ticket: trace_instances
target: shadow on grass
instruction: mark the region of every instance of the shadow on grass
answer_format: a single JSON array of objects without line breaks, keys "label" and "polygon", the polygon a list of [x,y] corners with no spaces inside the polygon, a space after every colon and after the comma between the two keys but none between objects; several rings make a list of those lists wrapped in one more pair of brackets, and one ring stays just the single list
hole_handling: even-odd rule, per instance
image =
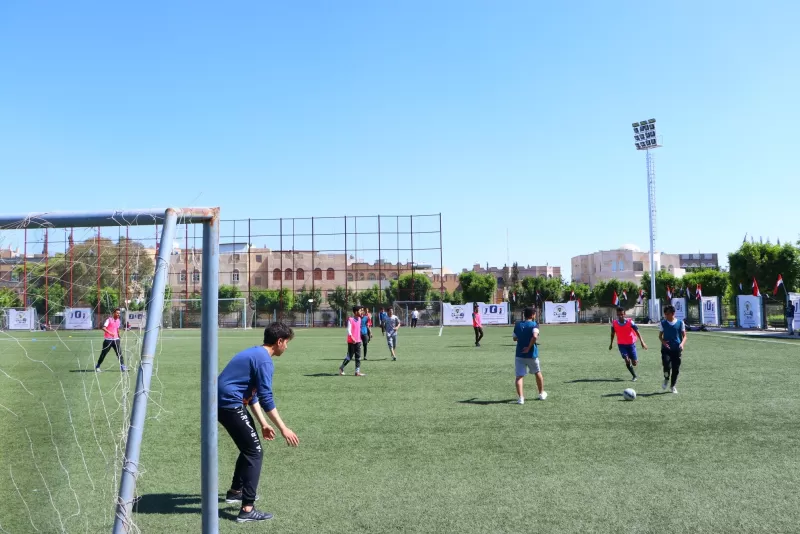
[{"label": "shadow on grass", "polygon": [[[176,494],[166,493],[160,493],[158,494],[146,494],[141,496],[134,502],[133,513],[152,514],[201,514],[202,508],[201,509],[202,500],[199,495]],[[238,504],[232,505],[226,504],[224,496],[219,496],[219,517],[224,519],[235,520],[238,513]],[[236,513],[233,513],[223,508],[233,506]]]},{"label": "shadow on grass", "polygon": [[309,377],[330,377],[339,376],[339,374],[337,373],[317,373],[313,374],[306,374],[302,376]]},{"label": "shadow on grass", "polygon": [[74,373],[93,373],[97,372],[93,369],[74,369],[69,371],[69,372]]},{"label": "shadow on grass", "polygon": [[586,378],[584,379],[577,379],[564,382],[567,383],[584,383],[605,382],[623,382],[623,379],[617,378],[610,379],[602,378]]},{"label": "shadow on grass", "polygon": [[[645,393],[637,393],[637,397],[646,397],[659,396],[664,395],[670,393],[669,391],[657,391],[659,392]],[[607,394],[600,396],[605,398],[618,397],[622,398],[620,400],[624,401],[623,394],[621,393],[613,393],[611,394]]]},{"label": "shadow on grass", "polygon": [[466,404],[484,405],[501,404],[505,404],[516,403],[518,399],[493,400],[479,400],[475,398],[459,401],[457,403]]}]

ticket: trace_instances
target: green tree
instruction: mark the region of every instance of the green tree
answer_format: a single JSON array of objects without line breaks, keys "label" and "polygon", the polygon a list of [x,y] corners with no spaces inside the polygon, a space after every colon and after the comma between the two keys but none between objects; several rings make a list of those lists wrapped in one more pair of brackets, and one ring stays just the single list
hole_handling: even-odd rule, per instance
[{"label": "green tree", "polygon": [[[680,286],[681,280],[671,273],[664,271],[657,271],[656,276],[656,298],[660,299],[664,303],[666,299],[666,289],[668,285],[672,290],[673,289]],[[650,276],[649,272],[644,272],[641,281],[640,287],[644,290],[646,297],[650,298]],[[638,293],[638,286],[636,290]]]},{"label": "green tree", "polygon": [[[796,291],[800,282],[800,248],[788,243],[781,245],[766,243],[743,243],[739,249],[728,256],[730,268],[730,282],[737,290],[740,282],[743,286],[743,293],[750,293],[753,277],[757,282],[762,294],[771,293],[774,288],[778,275],[782,276],[786,291]],[[779,298],[783,298],[783,291],[779,290]]]},{"label": "green tree", "polygon": [[36,286],[29,288],[28,293],[29,300],[32,306],[36,309],[41,318],[46,310],[51,315],[63,311],[65,303],[66,290],[59,284],[52,284],[46,288],[43,286]]},{"label": "green tree", "polygon": [[297,293],[295,297],[294,310],[298,312],[305,312],[310,308],[309,299],[313,300],[313,309],[318,309],[322,304],[322,291],[318,288],[310,289],[304,285]]},{"label": "green tree", "polygon": [[23,305],[22,301],[14,290],[9,288],[0,288],[0,308],[7,308],[22,307]]},{"label": "green tree", "polygon": [[382,305],[383,303],[383,297],[382,290],[376,285],[360,292],[357,297],[360,305],[369,309],[370,311]]},{"label": "green tree", "polygon": [[[523,305],[528,306],[541,306],[545,301],[558,302],[562,302],[564,294],[564,286],[563,281],[559,278],[531,277],[524,277],[521,282],[522,289],[521,298],[518,292],[518,302]],[[540,297],[537,300],[537,291]]]},{"label": "green tree", "polygon": [[[242,299],[242,292],[237,286],[231,285],[220,285],[218,289],[218,299]],[[239,300],[219,300],[219,313],[228,313],[240,311],[243,309],[243,301]],[[289,309],[292,305],[288,305]]]},{"label": "green tree", "polygon": [[694,293],[698,284],[701,286],[703,296],[724,296],[730,284],[730,278],[729,274],[713,269],[702,269],[687,273],[681,280],[681,285],[691,292],[691,296],[694,297]]},{"label": "green tree", "polygon": [[574,283],[564,286],[563,293],[563,300],[567,302],[570,298],[572,290],[575,292],[575,298],[580,300],[582,309],[587,309],[595,306],[597,302],[594,293],[588,284]]},{"label": "green tree", "polygon": [[[117,288],[113,287],[103,287],[99,293],[100,311],[100,315],[110,314],[115,308],[119,307],[119,292]],[[82,300],[88,303],[93,310],[97,310],[98,300],[98,294],[96,290],[94,291],[88,291]]]},{"label": "green tree", "polygon": [[279,290],[277,289],[266,289],[251,292],[250,299],[257,312],[266,312],[270,313],[291,310],[295,305],[295,301],[294,294],[290,288],[285,287]]},{"label": "green tree", "polygon": [[348,291],[342,286],[337,286],[331,293],[328,298],[328,303],[331,308],[338,313],[345,317],[356,303],[352,293]]},{"label": "green tree", "polygon": [[490,303],[494,301],[494,297],[497,287],[497,279],[491,274],[482,274],[475,272],[470,271],[459,274],[459,281],[462,291],[463,297],[466,302],[479,302]]},{"label": "green tree", "polygon": [[386,291],[389,302],[402,301],[420,301],[427,302],[432,285],[430,278],[424,274],[418,273],[408,273],[400,276],[399,279],[390,281],[390,286]]},{"label": "green tree", "polygon": [[[613,294],[616,292],[620,302],[620,306],[627,310],[632,308],[636,305],[638,292],[639,288],[635,282],[626,281],[622,281],[615,279],[599,281],[593,289],[594,297],[598,306],[605,307],[610,307],[614,306]],[[624,299],[624,293],[628,295]]]}]

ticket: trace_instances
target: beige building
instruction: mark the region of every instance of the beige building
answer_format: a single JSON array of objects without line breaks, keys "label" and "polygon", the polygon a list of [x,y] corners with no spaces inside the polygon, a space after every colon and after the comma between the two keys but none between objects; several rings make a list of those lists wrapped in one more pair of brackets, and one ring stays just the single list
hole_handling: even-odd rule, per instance
[{"label": "beige building", "polygon": [[[580,283],[584,283],[594,287],[598,281],[614,279],[633,282],[639,284],[644,273],[650,271],[650,262],[649,251],[641,251],[636,245],[626,244],[617,249],[600,251],[590,254],[573,257],[571,261],[572,269],[572,281]],[[669,272],[679,277],[685,275],[685,269],[681,266],[680,255],[655,252],[655,269]]]}]

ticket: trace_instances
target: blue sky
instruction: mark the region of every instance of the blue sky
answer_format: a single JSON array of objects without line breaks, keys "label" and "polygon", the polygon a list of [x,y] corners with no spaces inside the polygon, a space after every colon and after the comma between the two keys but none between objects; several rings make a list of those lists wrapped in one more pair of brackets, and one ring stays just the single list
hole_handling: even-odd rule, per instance
[{"label": "blue sky", "polygon": [[668,252],[731,252],[746,235],[798,240],[797,199],[799,40],[800,7],[797,2],[625,2],[443,1],[191,2],[75,2],[18,1],[0,3],[0,189],[4,212],[138,208],[177,205],[220,205],[224,218],[443,213],[444,266],[457,271],[476,262],[503,265],[508,231],[511,262],[561,265],[568,278],[570,257],[631,242],[647,249],[646,157],[633,148],[630,122],[656,117],[664,147],[657,150],[658,248]]}]

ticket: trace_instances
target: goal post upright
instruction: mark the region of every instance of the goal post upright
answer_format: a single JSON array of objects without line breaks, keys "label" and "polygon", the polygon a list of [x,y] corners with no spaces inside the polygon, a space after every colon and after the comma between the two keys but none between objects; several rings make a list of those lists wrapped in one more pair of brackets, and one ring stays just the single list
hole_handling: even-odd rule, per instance
[{"label": "goal post upright", "polygon": [[[88,227],[139,226],[162,225],[161,245],[158,249],[155,273],[142,344],[141,363],[139,367],[116,509],[113,533],[120,534],[136,529],[131,520],[131,514],[150,385],[157,342],[162,322],[165,290],[169,273],[169,258],[172,248],[163,244],[173,242],[178,220],[187,224],[203,224],[203,277],[202,298],[208,304],[218,297],[219,277],[219,208],[168,208],[162,209],[100,211],[90,212],[47,212],[12,215],[0,215],[0,229],[24,229],[27,247],[27,229]],[[217,429],[216,425],[217,395],[216,375],[218,363],[217,305],[204,305],[202,311],[201,356],[201,456],[202,534],[218,533]]]}]

